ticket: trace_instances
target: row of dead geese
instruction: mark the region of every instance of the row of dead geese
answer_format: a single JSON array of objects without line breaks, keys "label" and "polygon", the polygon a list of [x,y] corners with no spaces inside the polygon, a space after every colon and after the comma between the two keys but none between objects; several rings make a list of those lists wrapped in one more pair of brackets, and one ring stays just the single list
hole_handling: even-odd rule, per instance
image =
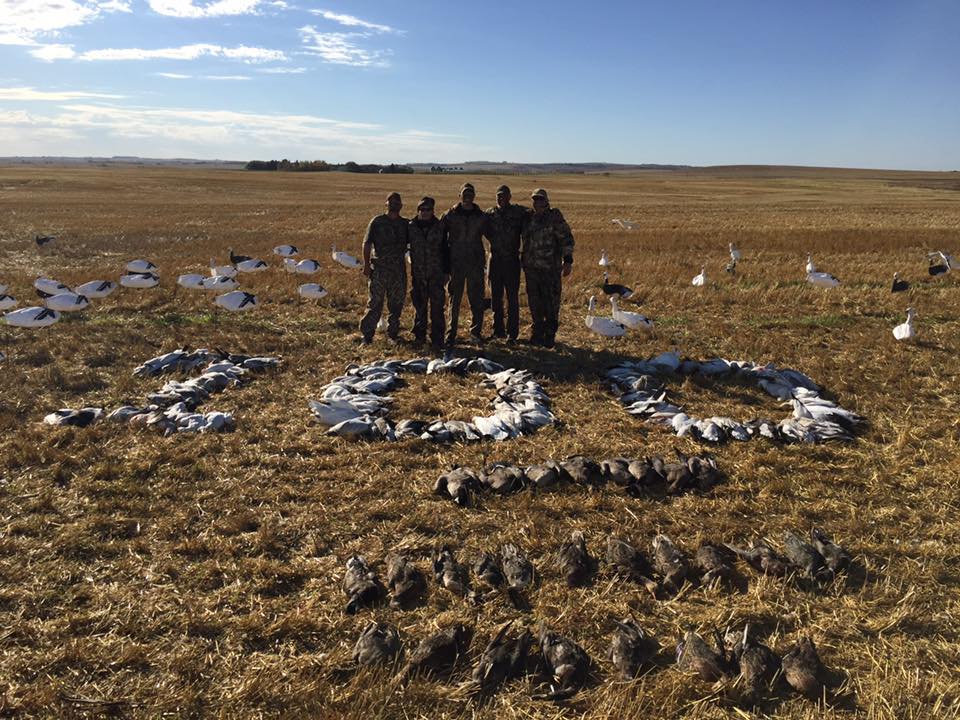
[{"label": "row of dead geese", "polygon": [[[215,411],[203,413],[196,410],[212,396],[231,386],[238,386],[248,382],[252,373],[260,373],[279,366],[279,358],[261,357],[233,354],[218,350],[199,349],[192,352],[182,349],[153,358],[133,370],[134,377],[149,377],[176,372],[202,371],[199,376],[185,381],[169,380],[158,391],[148,395],[145,404],[140,406],[124,405],[106,415],[106,420],[155,429],[164,434],[222,432],[234,429],[235,421],[231,414]],[[101,420],[105,414],[104,408],[89,407],[80,409],[60,409],[46,416],[44,422],[51,425],[65,425],[85,427]]]},{"label": "row of dead geese", "polygon": [[502,496],[528,489],[534,492],[548,492],[569,484],[595,490],[609,483],[622,488],[631,496],[640,497],[662,492],[668,495],[677,495],[689,492],[707,492],[723,479],[713,457],[707,456],[688,456],[677,451],[677,462],[666,462],[658,456],[635,459],[620,457],[610,458],[597,462],[584,456],[576,455],[560,461],[550,461],[525,467],[502,462],[492,463],[479,472],[469,467],[455,466],[438,477],[433,487],[434,493],[463,507],[472,505],[476,496],[484,492]]},{"label": "row of dead geese", "polygon": [[[534,432],[544,426],[555,422],[548,396],[528,371],[504,367],[498,363],[478,356],[441,359],[384,360],[362,365],[350,364],[346,372],[321,388],[320,400],[309,400],[309,406],[317,421],[327,429],[327,435],[356,439],[395,441],[410,438],[417,438],[438,442],[504,440]],[[387,418],[393,399],[385,393],[395,388],[403,373],[431,375],[445,373],[463,375],[475,373],[481,376],[481,385],[495,390],[492,414],[474,416],[471,421],[403,419],[395,423]]]}]

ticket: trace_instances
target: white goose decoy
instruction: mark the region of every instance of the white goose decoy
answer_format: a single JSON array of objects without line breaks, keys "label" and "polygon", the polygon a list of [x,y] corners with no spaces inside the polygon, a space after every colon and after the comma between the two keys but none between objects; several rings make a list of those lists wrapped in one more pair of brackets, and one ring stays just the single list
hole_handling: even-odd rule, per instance
[{"label": "white goose decoy", "polygon": [[837,278],[828,273],[816,271],[814,272],[808,272],[806,279],[808,283],[812,284],[818,287],[831,288],[839,286],[840,282]]},{"label": "white goose decoy", "polygon": [[257,306],[258,302],[256,296],[250,293],[242,291],[233,291],[215,298],[214,302],[219,306],[230,311],[244,311],[252,309]]},{"label": "white goose decoy", "polygon": [[729,252],[731,260],[734,264],[740,261],[742,255],[738,248],[732,243],[729,243]]},{"label": "white goose decoy", "polygon": [[911,308],[907,308],[907,315],[906,322],[896,326],[892,331],[894,336],[897,341],[910,340],[915,337],[915,331],[913,325],[913,321],[916,316],[914,310]]},{"label": "white goose decoy", "polygon": [[808,275],[817,272],[815,264],[813,263],[811,254],[808,254],[806,263],[805,270]]},{"label": "white goose decoy", "polygon": [[85,296],[77,294],[73,292],[67,292],[54,295],[44,300],[44,305],[49,309],[61,312],[77,312],[86,309],[89,305],[89,299]]},{"label": "white goose decoy", "polygon": [[320,270],[320,265],[318,261],[311,259],[305,259],[298,262],[295,267],[295,272],[299,274],[313,274]]},{"label": "white goose decoy", "polygon": [[119,287],[116,282],[108,281],[94,280],[80,285],[73,289],[76,294],[85,296],[90,299],[102,299],[107,297]]},{"label": "white goose decoy", "polygon": [[209,265],[210,269],[210,276],[216,276],[235,277],[237,274],[237,269],[233,264],[219,265],[215,258],[211,258]]},{"label": "white goose decoy", "polygon": [[184,274],[179,276],[176,282],[178,286],[188,289],[204,289],[203,283],[208,277],[201,274]]},{"label": "white goose decoy", "polygon": [[250,258],[252,259],[242,261],[236,264],[236,268],[239,272],[246,273],[260,272],[266,270],[268,267],[267,263],[262,260],[255,258]]},{"label": "white goose decoy", "polygon": [[627,327],[642,329],[648,331],[652,331],[654,327],[654,321],[641,314],[633,312],[620,310],[617,296],[612,296],[610,299],[612,306],[612,316],[615,321]]},{"label": "white goose decoy", "polygon": [[42,277],[38,277],[33,284],[34,288],[49,295],[53,295],[62,292],[66,292],[70,291],[70,288],[56,280]]},{"label": "white goose decoy", "polygon": [[354,269],[361,267],[362,263],[355,257],[343,251],[338,251],[334,245],[332,249],[331,255],[334,261],[347,268]]},{"label": "white goose decoy", "polygon": [[160,281],[160,277],[147,271],[142,273],[131,273],[121,276],[119,281],[122,286],[130,288],[144,289],[156,287]]},{"label": "white goose decoy", "polygon": [[299,286],[298,290],[298,294],[305,299],[320,299],[328,295],[328,291],[320,285],[316,283],[307,283]]},{"label": "white goose decoy", "polygon": [[595,297],[591,295],[589,303],[588,312],[585,318],[585,324],[588,329],[597,334],[609,337],[619,337],[625,335],[625,326],[611,318],[597,317],[593,315],[595,308]]},{"label": "white goose decoy", "polygon": [[273,253],[276,255],[287,258],[288,257],[292,257],[299,254],[299,250],[296,246],[290,245],[281,245],[273,248]]},{"label": "white goose decoy", "polygon": [[143,259],[137,259],[126,263],[125,270],[129,273],[151,273],[157,269],[157,266],[151,262]]},{"label": "white goose decoy", "polygon": [[13,296],[6,294],[0,294],[0,311],[9,310],[17,306],[18,302]]},{"label": "white goose decoy", "polygon": [[701,287],[705,285],[707,280],[705,270],[705,266],[701,266],[701,272],[692,279],[691,284],[697,287]]},{"label": "white goose decoy", "polygon": [[55,323],[60,319],[60,315],[57,311],[44,307],[29,307],[11,312],[4,315],[4,319],[8,325],[19,327],[32,328],[46,327]]},{"label": "white goose decoy", "polygon": [[615,218],[611,222],[617,225],[621,228],[627,230],[631,230],[637,228],[637,223],[633,222],[633,221]]},{"label": "white goose decoy", "polygon": [[602,250],[600,259],[598,265],[605,268],[610,266],[611,264],[609,257],[606,250]]},{"label": "white goose decoy", "polygon": [[200,283],[200,288],[206,290],[217,291],[230,290],[234,290],[239,287],[239,283],[234,277],[222,276],[213,276],[202,279]]}]

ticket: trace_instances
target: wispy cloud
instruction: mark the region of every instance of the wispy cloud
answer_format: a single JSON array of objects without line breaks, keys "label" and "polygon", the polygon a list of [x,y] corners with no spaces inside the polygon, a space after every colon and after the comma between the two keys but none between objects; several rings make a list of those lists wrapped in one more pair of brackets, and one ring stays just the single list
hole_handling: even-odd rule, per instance
[{"label": "wispy cloud", "polygon": [[318,15],[326,19],[348,27],[357,27],[380,33],[393,33],[399,31],[387,25],[372,23],[348,14],[342,14],[320,9],[321,10],[310,10],[311,13]]},{"label": "wispy cloud", "polygon": [[193,0],[148,0],[149,7],[155,12],[164,16],[194,19],[255,14],[262,0],[215,0],[211,2],[197,2]]},{"label": "wispy cloud", "polygon": [[35,58],[49,62],[60,60],[75,58],[76,53],[73,49],[72,45],[58,44],[43,44],[32,49],[28,52]]},{"label": "wispy cloud", "polygon": [[0,100],[15,101],[33,101],[62,102],[86,99],[122,99],[123,95],[78,91],[45,91],[37,90],[31,87],[13,87],[11,88],[0,88]]},{"label": "wispy cloud", "polygon": [[181,80],[195,79],[221,81],[240,81],[251,80],[252,76],[240,75],[195,75],[178,73],[162,72],[158,72],[154,75],[170,79]]},{"label": "wispy cloud", "polygon": [[187,74],[167,72],[156,72],[155,75],[161,77],[169,79],[190,79],[194,76]]},{"label": "wispy cloud", "polygon": [[385,67],[389,65],[388,58],[390,50],[370,50],[361,46],[358,41],[369,36],[364,33],[322,32],[311,26],[305,26],[300,29],[301,38],[304,44],[304,50],[306,54],[320,57],[324,62],[359,67]]},{"label": "wispy cloud", "polygon": [[84,61],[126,61],[159,59],[176,60],[195,60],[204,56],[224,58],[253,64],[288,60],[284,51],[271,49],[245,46],[229,47],[204,43],[199,43],[177,47],[148,49],[138,48],[112,48],[93,50],[77,54],[76,59]]},{"label": "wispy cloud", "polygon": [[302,67],[271,67],[267,68],[262,68],[257,70],[258,72],[268,74],[281,74],[298,75],[306,72],[308,68]]},{"label": "wispy cloud", "polygon": [[249,76],[239,75],[202,75],[200,79],[223,81],[246,81],[253,79]]},{"label": "wispy cloud", "polygon": [[54,37],[62,30],[87,24],[104,14],[116,12],[131,12],[130,0],[0,0],[0,44],[13,45],[36,45],[46,38]]}]

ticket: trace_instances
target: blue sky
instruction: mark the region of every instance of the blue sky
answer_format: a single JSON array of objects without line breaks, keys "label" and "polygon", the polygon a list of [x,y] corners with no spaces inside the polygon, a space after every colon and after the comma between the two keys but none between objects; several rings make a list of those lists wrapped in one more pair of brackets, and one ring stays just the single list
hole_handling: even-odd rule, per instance
[{"label": "blue sky", "polygon": [[592,2],[483,3],[305,0],[0,0],[0,155],[127,155],[234,159],[277,158],[380,162],[449,162],[482,160],[714,164],[783,164],[960,170],[960,2],[945,0],[817,2]]}]

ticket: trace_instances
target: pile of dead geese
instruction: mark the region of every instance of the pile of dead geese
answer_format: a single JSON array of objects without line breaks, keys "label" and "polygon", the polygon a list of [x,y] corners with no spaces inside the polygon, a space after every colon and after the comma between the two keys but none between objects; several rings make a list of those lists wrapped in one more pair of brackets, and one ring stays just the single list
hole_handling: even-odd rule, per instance
[{"label": "pile of dead geese", "polygon": [[[164,434],[221,432],[234,429],[235,421],[232,414],[214,411],[203,413],[196,410],[212,396],[231,386],[239,386],[249,381],[252,374],[279,367],[279,358],[231,354],[221,350],[198,349],[191,352],[184,348],[151,359],[136,368],[132,374],[136,377],[154,377],[162,375],[200,371],[200,375],[185,381],[169,380],[158,391],[148,395],[145,404],[140,406],[126,405],[106,414],[106,420],[143,426],[160,431]],[[96,423],[105,416],[104,408],[91,407],[79,409],[61,409],[46,416],[43,422],[53,425],[69,425],[83,427]]]},{"label": "pile of dead geese", "polygon": [[[540,428],[555,422],[548,396],[528,371],[507,368],[486,358],[477,357],[444,359],[385,360],[362,365],[350,364],[345,373],[322,388],[319,400],[310,400],[309,406],[318,422],[327,429],[327,435],[358,439],[393,441],[412,438],[441,442],[492,440],[504,440],[535,432]],[[404,419],[394,422],[388,418],[392,399],[387,393],[396,387],[404,373],[433,375],[443,373],[451,373],[463,376],[473,373],[481,376],[481,385],[495,390],[496,395],[492,402],[494,412],[490,415],[473,417],[472,421]]]},{"label": "pile of dead geese", "polygon": [[619,457],[606,459],[599,462],[580,455],[572,456],[560,461],[549,460],[541,464],[525,467],[503,462],[492,463],[479,472],[469,467],[455,466],[439,476],[434,485],[434,493],[451,500],[463,507],[472,505],[477,494],[484,493],[503,496],[527,489],[534,493],[547,492],[571,485],[596,490],[610,483],[624,489],[627,494],[636,497],[646,497],[654,495],[678,495],[690,492],[706,493],[723,479],[713,456],[688,456],[677,451],[677,462],[665,462],[659,455],[640,459]]},{"label": "pile of dead geese", "polygon": [[[798,371],[769,364],[761,366],[749,361],[731,361],[719,358],[702,361],[683,359],[675,352],[666,352],[646,360],[624,362],[605,372],[611,388],[628,413],[643,418],[646,422],[671,427],[678,437],[688,436],[704,442],[719,443],[729,440],[747,441],[759,436],[780,442],[821,443],[831,441],[853,441],[856,432],[865,425],[865,419],[821,396],[822,389],[806,375]],[[686,413],[678,406],[669,401],[662,377],[667,376],[691,376],[695,375],[754,383],[774,398],[792,406],[792,416],[778,421],[757,418],[741,421],[726,417],[697,418]]]},{"label": "pile of dead geese", "polygon": [[[784,680],[791,688],[813,699],[821,698],[831,679],[821,664],[811,638],[803,637],[780,657],[746,628],[714,634],[717,648],[711,648],[697,632],[687,631],[676,646],[676,666],[709,682],[742,677],[745,691],[741,699],[752,702]],[[664,592],[673,597],[694,580],[693,567],[702,573],[701,583],[710,586],[734,582],[733,553],[718,545],[703,544],[691,563],[664,534],[654,537],[652,562],[622,538],[608,537],[605,561],[614,577],[636,582],[658,597]],[[501,598],[525,613],[531,609],[525,597],[541,579],[536,567],[516,545],[506,543],[496,553],[482,552],[469,567],[459,561],[450,546],[443,545],[432,554],[430,574],[436,587],[477,604]],[[353,649],[353,661],[359,665],[391,665],[398,670],[395,681],[404,682],[414,676],[449,676],[465,658],[473,633],[465,624],[454,624],[423,639],[401,665],[402,652],[399,631],[387,623],[368,622]],[[404,610],[424,603],[429,588],[428,574],[406,553],[388,556],[385,585],[364,558],[355,554],[348,559],[341,587],[347,599],[345,610],[349,615],[380,605],[389,595],[392,608]],[[593,668],[587,652],[573,640],[557,635],[541,624],[538,635],[547,688],[533,697],[556,700],[570,698],[582,689]],[[525,674],[533,636],[527,629],[511,636],[512,621],[498,629],[476,662],[471,689],[476,692],[493,692],[505,681]],[[632,619],[614,622],[614,631],[607,656],[621,678],[630,680],[652,669],[661,645]],[[840,573],[849,566],[850,556],[815,528],[811,546],[789,532],[794,539],[786,541],[787,559],[796,572],[811,573],[811,557],[819,557],[824,567]],[[569,587],[589,585],[599,563],[589,554],[583,534],[575,530],[550,562]]]}]

